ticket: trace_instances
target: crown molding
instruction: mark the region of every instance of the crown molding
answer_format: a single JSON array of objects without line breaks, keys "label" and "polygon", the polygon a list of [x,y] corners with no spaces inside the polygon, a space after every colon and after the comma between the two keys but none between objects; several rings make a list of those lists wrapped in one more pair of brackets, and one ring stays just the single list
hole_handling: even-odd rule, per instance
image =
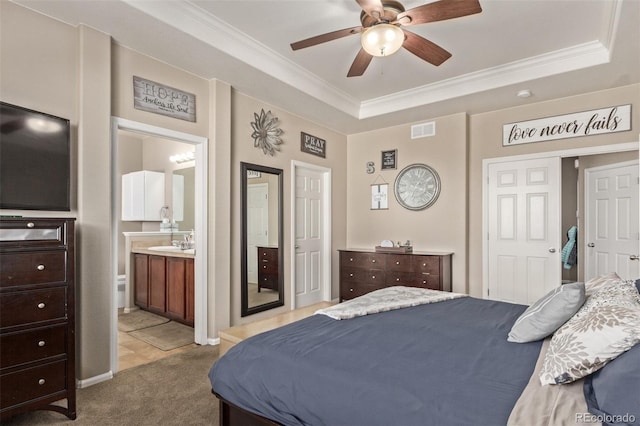
[{"label": "crown molding", "polygon": [[435,83],[376,98],[360,101],[335,87],[256,40],[250,37],[187,0],[167,2],[153,2],[142,0],[121,0],[127,4],[257,69],[343,112],[360,119],[373,117],[510,85],[603,64],[609,62],[620,17],[622,0],[611,1],[604,17],[606,24],[601,39],[518,61],[452,78]]},{"label": "crown molding", "polygon": [[433,103],[471,94],[571,71],[585,68],[609,62],[609,50],[597,41],[584,44],[492,68],[475,72],[452,78],[435,83],[364,101],[361,104],[359,119],[363,119]]}]

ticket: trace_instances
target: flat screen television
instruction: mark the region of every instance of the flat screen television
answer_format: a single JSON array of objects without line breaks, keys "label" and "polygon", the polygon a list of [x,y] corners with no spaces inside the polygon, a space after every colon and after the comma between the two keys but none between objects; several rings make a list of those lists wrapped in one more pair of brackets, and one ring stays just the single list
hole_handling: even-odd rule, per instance
[{"label": "flat screen television", "polygon": [[0,209],[70,211],[70,125],[69,120],[6,103],[0,101]]}]

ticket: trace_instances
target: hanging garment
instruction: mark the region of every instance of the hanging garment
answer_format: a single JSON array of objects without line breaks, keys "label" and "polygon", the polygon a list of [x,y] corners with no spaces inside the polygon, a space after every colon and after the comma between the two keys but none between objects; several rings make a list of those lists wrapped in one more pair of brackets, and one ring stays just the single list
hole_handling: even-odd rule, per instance
[{"label": "hanging garment", "polygon": [[573,226],[567,231],[567,235],[568,241],[564,246],[561,253],[561,260],[562,260],[564,269],[570,269],[577,264],[577,226]]}]

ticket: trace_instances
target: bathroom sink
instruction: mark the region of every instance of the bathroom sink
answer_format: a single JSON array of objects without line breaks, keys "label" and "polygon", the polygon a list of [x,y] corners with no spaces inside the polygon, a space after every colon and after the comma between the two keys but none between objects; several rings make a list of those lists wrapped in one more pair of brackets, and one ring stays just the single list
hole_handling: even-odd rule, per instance
[{"label": "bathroom sink", "polygon": [[156,251],[170,252],[179,253],[191,254],[195,254],[195,249],[182,249],[178,247],[174,246],[153,246],[146,249]]}]

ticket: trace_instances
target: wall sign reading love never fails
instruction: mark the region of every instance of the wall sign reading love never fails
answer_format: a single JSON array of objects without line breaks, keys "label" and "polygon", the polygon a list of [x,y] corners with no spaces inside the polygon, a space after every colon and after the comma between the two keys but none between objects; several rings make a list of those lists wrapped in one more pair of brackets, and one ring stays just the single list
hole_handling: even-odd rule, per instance
[{"label": "wall sign reading love never fails", "polygon": [[507,146],[537,142],[619,132],[631,130],[631,105],[627,104],[582,112],[513,123],[503,125],[503,146]]}]

